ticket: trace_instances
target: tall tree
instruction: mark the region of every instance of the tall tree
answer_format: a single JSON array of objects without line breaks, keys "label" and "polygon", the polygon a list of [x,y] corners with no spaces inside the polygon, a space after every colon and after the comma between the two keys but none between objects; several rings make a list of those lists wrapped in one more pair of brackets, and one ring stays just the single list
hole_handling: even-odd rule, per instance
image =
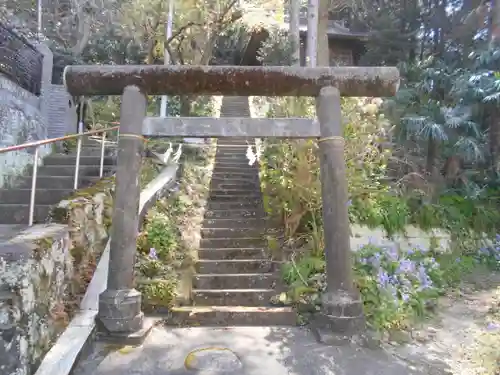
[{"label": "tall tree", "polygon": [[318,22],[319,0],[308,0],[307,27],[307,40],[306,44],[307,52],[307,65],[310,67],[314,67],[317,65],[318,43]]},{"label": "tall tree", "polygon": [[292,51],[292,59],[293,65],[300,66],[300,7],[300,0],[289,0],[289,27],[290,39]]}]

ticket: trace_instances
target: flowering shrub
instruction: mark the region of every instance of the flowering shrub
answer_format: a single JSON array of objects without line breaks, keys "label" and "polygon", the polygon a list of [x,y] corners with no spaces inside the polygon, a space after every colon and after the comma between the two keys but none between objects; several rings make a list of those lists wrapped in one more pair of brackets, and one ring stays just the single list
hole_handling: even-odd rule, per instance
[{"label": "flowering shrub", "polygon": [[376,329],[385,328],[402,327],[412,318],[416,316],[423,316],[443,290],[443,283],[442,270],[439,263],[427,249],[417,248],[407,252],[403,252],[394,247],[388,248],[382,248],[369,244],[360,249],[355,255],[355,265],[356,281],[361,293],[364,302],[367,319]]},{"label": "flowering shrub", "polygon": [[500,234],[497,234],[494,240],[490,246],[486,246],[479,249],[479,253],[475,254],[475,259],[477,263],[483,264],[493,269],[500,270]]}]

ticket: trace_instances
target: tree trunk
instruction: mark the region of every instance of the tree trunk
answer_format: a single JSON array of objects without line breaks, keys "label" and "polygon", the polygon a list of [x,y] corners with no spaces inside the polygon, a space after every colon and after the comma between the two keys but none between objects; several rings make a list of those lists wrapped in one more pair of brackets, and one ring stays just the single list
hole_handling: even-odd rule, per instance
[{"label": "tree trunk", "polygon": [[309,0],[308,5],[308,14],[307,37],[307,56],[308,60],[306,66],[313,67],[317,66],[318,37],[318,10],[319,0]]},{"label": "tree trunk", "polygon": [[292,65],[300,66],[301,62],[300,57],[300,0],[289,0],[289,27],[290,39],[292,50]]},{"label": "tree trunk", "polygon": [[426,168],[427,172],[431,178],[434,178],[436,174],[436,163],[439,152],[438,146],[438,142],[431,136],[428,137],[427,146],[427,151]]},{"label": "tree trunk", "polygon": [[[496,170],[499,162],[500,140],[500,122],[498,106],[493,106],[489,112],[490,116],[489,143],[490,143],[491,165],[494,170]],[[490,42],[490,48],[496,48],[500,47],[500,0],[491,0],[491,19]]]},{"label": "tree trunk", "polygon": [[317,44],[318,48],[317,55],[317,66],[330,66],[330,59],[328,33],[329,10],[330,0],[319,0],[318,20],[317,39],[318,37]]}]

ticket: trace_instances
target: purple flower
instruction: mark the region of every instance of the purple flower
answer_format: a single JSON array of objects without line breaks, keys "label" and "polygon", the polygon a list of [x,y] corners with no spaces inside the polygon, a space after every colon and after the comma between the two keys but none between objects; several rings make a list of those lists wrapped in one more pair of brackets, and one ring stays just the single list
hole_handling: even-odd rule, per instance
[{"label": "purple flower", "polygon": [[500,324],[492,322],[491,322],[487,325],[486,329],[490,331],[495,330],[496,330],[500,329]]},{"label": "purple flower", "polygon": [[402,260],[401,260],[397,270],[397,273],[413,273],[415,270],[415,265],[413,261],[406,259]]},{"label": "purple flower", "polygon": [[381,254],[377,252],[371,257],[368,260],[373,266],[378,267],[380,266],[381,262]]},{"label": "purple flower", "polygon": [[415,252],[426,253],[427,253],[428,249],[426,249],[422,247],[419,245],[415,245],[414,248]]},{"label": "purple flower", "polygon": [[378,278],[378,282],[380,286],[385,287],[389,284],[390,280],[389,276],[387,272],[381,269],[379,269],[377,277]]},{"label": "purple flower", "polygon": [[419,289],[422,290],[430,288],[432,285],[432,281],[429,276],[428,277],[427,271],[423,265],[420,265],[418,269],[417,275],[420,286]]},{"label": "purple flower", "polygon": [[404,302],[408,302],[409,298],[410,300],[410,295],[406,293],[401,293],[401,297]]},{"label": "purple flower", "polygon": [[489,249],[488,249],[484,247],[483,247],[479,249],[479,252],[483,254],[487,254],[489,253]]},{"label": "purple flower", "polygon": [[157,252],[156,252],[155,248],[150,248],[149,255],[150,258],[154,260],[157,260],[158,258]]},{"label": "purple flower", "polygon": [[347,207],[351,206],[352,205],[352,201],[350,198],[347,202]]}]

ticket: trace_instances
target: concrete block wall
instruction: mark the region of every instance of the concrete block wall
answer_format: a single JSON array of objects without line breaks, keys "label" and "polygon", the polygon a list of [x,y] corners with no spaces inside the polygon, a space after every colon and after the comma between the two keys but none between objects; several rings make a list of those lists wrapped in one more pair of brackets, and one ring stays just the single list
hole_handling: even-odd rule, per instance
[{"label": "concrete block wall", "polygon": [[77,115],[73,100],[63,85],[55,85],[51,84],[48,90],[50,94],[47,99],[43,101],[46,108],[48,120],[48,138],[54,138],[61,137],[70,133],[76,133]]}]

